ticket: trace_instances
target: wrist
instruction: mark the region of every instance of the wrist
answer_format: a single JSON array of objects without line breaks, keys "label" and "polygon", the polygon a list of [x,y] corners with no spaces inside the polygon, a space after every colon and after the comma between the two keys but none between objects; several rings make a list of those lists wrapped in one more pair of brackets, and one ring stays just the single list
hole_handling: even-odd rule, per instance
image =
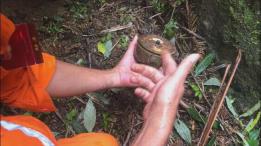
[{"label": "wrist", "polygon": [[106,82],[105,85],[106,83],[106,88],[110,88],[119,87],[121,83],[120,81],[120,77],[119,72],[117,69],[113,68],[114,69],[109,69],[105,71],[105,76],[104,81]]}]

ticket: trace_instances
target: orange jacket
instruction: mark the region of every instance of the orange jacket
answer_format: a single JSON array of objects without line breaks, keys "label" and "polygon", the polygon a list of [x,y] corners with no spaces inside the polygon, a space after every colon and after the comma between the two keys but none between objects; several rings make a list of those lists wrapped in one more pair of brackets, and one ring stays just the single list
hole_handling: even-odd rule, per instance
[{"label": "orange jacket", "polygon": [[[11,70],[6,70],[0,66],[0,101],[11,106],[30,110],[43,112],[50,111],[54,111],[55,107],[51,99],[46,90],[47,87],[55,71],[56,65],[55,57],[45,53],[43,53],[44,63],[23,68],[19,68]],[[110,135],[102,133],[86,133],[77,135],[71,138],[56,140],[53,134],[47,126],[36,118],[29,116],[0,116],[1,120],[1,146],[30,145],[34,146],[41,145],[66,145],[70,146],[74,145],[81,146],[85,145],[92,146],[118,146],[118,143],[116,139]],[[7,52],[8,42],[11,36],[15,29],[14,24],[10,20],[0,13],[1,17],[0,25],[1,25],[1,41],[0,56]]]}]

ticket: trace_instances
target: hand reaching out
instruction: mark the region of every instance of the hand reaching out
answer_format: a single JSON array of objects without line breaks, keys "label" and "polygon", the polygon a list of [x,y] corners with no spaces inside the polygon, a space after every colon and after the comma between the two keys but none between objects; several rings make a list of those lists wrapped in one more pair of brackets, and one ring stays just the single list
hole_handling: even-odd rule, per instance
[{"label": "hand reaching out", "polygon": [[[172,129],[172,126],[175,119],[178,105],[181,98],[184,92],[184,83],[186,78],[193,66],[201,56],[198,54],[193,54],[188,56],[178,66],[167,51],[162,54],[163,70],[163,77],[157,79],[157,81],[153,90],[138,87],[135,91],[135,94],[143,99],[146,103],[143,113],[145,123],[143,124],[143,128],[132,145],[165,145]],[[145,76],[153,76],[146,73],[146,67],[140,64],[132,65],[132,70]]]}]

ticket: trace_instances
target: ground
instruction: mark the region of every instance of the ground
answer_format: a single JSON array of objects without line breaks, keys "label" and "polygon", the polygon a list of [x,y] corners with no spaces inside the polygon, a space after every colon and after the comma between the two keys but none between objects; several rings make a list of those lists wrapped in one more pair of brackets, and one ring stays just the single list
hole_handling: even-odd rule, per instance
[{"label": "ground", "polygon": [[[71,63],[93,68],[104,69],[111,68],[116,65],[126,50],[126,43],[122,42],[122,38],[129,42],[135,34],[163,34],[164,26],[170,19],[173,15],[172,11],[160,13],[146,1],[116,1],[98,0],[100,1],[89,0],[74,1],[68,0],[48,0],[44,1],[24,0],[11,1],[5,0],[2,3],[3,12],[16,23],[30,22],[35,24],[39,32],[40,42],[43,50],[57,57],[59,59]],[[93,99],[97,112],[97,119],[95,127],[93,131],[101,131],[109,133],[115,136],[123,145],[127,145],[131,142],[142,126],[142,115],[143,105],[142,101],[135,97],[133,93],[133,89],[110,89],[93,93],[75,97],[53,98],[58,111],[51,113],[35,113],[22,111],[15,109],[8,109],[3,113],[8,114],[16,114],[21,113],[35,116],[48,125],[55,134],[57,138],[69,137],[77,133],[82,132],[83,125],[75,120],[83,110],[89,98]],[[194,36],[183,30],[179,29],[177,33],[176,42],[177,47],[180,54],[178,61],[189,53],[205,51],[204,45]],[[196,81],[190,74],[187,82],[185,94],[183,99],[187,104],[194,105],[199,108],[201,113],[207,116],[211,108],[204,99],[199,100],[194,95],[189,83]],[[122,30],[110,32],[113,44],[116,44],[109,58],[105,58],[97,49],[98,42],[109,34],[100,32],[118,26],[125,26],[127,25],[133,26]],[[196,31],[194,19],[196,21],[195,16],[191,13],[190,5],[183,3],[182,6],[178,6],[174,15],[179,20],[181,24],[194,31]],[[191,130],[192,136],[192,143],[196,144],[205,125],[198,123],[187,114],[185,108],[181,107],[177,116],[185,122]],[[223,144],[228,145],[236,142],[235,138],[229,130],[225,126],[225,131],[220,128],[214,130],[213,135],[216,135],[216,143],[219,145]],[[173,132],[167,145],[186,145],[186,143],[178,136],[176,132]],[[227,109],[224,106],[221,110],[220,117],[223,122],[234,122]],[[206,96],[212,104],[214,100],[214,94],[218,88],[214,88],[210,90],[206,89]],[[199,78],[195,78],[200,82],[210,76],[219,76],[214,70],[203,73],[205,74]],[[184,15],[176,16],[180,13]]]}]

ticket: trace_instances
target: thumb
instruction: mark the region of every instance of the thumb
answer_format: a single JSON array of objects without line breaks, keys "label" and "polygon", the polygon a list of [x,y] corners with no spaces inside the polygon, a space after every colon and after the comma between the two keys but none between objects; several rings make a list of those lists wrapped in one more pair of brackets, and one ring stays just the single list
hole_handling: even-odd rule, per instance
[{"label": "thumb", "polygon": [[138,36],[139,35],[135,35],[135,36],[131,42],[128,47],[128,49],[126,53],[126,54],[130,55],[128,54],[133,54],[137,44]]}]

